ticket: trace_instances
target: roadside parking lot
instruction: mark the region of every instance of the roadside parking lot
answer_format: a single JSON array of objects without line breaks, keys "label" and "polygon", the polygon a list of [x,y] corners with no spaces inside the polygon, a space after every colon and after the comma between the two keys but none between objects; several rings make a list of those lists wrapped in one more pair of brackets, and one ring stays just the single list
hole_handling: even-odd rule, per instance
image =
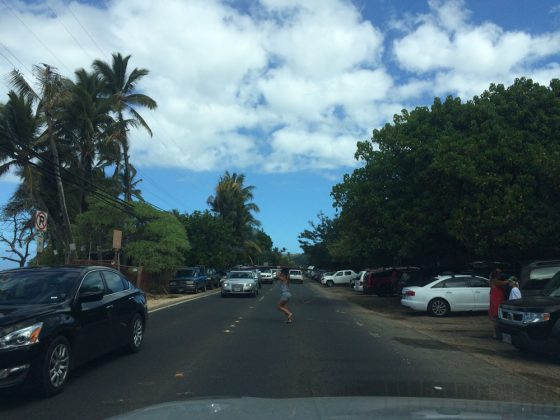
[{"label": "roadside parking lot", "polygon": [[511,373],[517,374],[534,381],[560,394],[560,358],[524,354],[511,346],[492,339],[492,326],[485,312],[452,313],[449,317],[436,318],[423,313],[414,311],[401,305],[399,296],[381,297],[374,295],[365,295],[355,292],[348,287],[322,288],[333,297],[344,299],[378,315],[391,320],[404,328],[413,329],[425,335],[429,338],[421,343],[414,343],[415,346],[423,346],[427,348],[453,348],[473,355]]}]

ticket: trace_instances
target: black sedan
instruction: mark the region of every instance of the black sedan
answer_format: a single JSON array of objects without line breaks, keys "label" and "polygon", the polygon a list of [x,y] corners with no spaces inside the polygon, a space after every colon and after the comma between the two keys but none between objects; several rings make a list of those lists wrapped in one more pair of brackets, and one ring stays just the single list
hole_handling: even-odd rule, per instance
[{"label": "black sedan", "polygon": [[61,391],[67,383],[71,369],[102,354],[121,348],[133,353],[140,349],[143,339],[147,315],[146,297],[144,293],[133,285],[117,271],[104,267],[34,267],[0,272],[0,389],[13,387],[22,384],[40,387],[45,395],[53,395]]}]

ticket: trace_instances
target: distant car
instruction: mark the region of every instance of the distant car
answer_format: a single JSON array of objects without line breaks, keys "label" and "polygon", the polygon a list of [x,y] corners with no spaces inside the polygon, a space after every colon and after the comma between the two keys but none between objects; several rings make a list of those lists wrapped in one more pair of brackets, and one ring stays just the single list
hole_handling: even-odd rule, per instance
[{"label": "distant car", "polygon": [[321,281],[322,284],[328,286],[326,287],[331,287],[335,285],[349,285],[350,281],[357,276],[357,273],[352,270],[340,270],[331,275],[324,275]]},{"label": "distant car", "polygon": [[442,317],[447,315],[451,312],[460,311],[487,311],[489,307],[489,296],[490,292],[488,279],[470,275],[458,275],[454,276],[447,275],[443,276],[438,276],[431,282],[423,286],[415,286],[407,287],[402,290],[402,295],[401,304],[414,310],[419,311],[427,311],[431,316]]},{"label": "distant car", "polygon": [[250,270],[246,270],[244,271],[230,271],[227,275],[226,280],[222,283],[221,292],[221,296],[225,297],[229,295],[251,295],[255,297],[259,295],[259,290],[258,279],[255,275],[254,271]]},{"label": "distant car", "polygon": [[174,277],[169,284],[170,293],[179,293],[192,292],[196,294],[200,291],[207,291],[207,277],[204,273],[203,269],[199,267],[180,267],[176,272]]},{"label": "distant car", "polygon": [[417,267],[402,267],[391,267],[379,268],[371,270],[368,270],[368,275],[364,279],[363,290],[364,294],[376,294],[379,296],[390,296],[395,294],[399,291],[398,286],[398,280],[401,273],[414,271],[420,269]]},{"label": "distant car", "polygon": [[363,292],[363,286],[364,280],[368,273],[367,270],[364,270],[359,272],[359,275],[357,279],[354,283],[354,288],[353,286],[354,291],[359,292]]},{"label": "distant car", "polygon": [[45,395],[53,395],[62,391],[68,381],[71,369],[111,351],[123,347],[129,352],[139,352],[143,341],[147,317],[146,295],[117,271],[104,267],[34,267],[0,272],[0,388],[8,388],[20,385],[38,386]]},{"label": "distant car", "polygon": [[261,270],[261,283],[265,284],[272,284],[273,282],[273,274],[271,269],[265,269]]},{"label": "distant car", "polygon": [[220,283],[221,275],[215,268],[210,267],[205,269],[205,274],[207,278],[206,284],[208,289],[212,289],[220,287]]},{"label": "distant car", "polygon": [[298,283],[303,284],[303,272],[300,270],[293,269],[289,270],[289,282],[294,283]]}]

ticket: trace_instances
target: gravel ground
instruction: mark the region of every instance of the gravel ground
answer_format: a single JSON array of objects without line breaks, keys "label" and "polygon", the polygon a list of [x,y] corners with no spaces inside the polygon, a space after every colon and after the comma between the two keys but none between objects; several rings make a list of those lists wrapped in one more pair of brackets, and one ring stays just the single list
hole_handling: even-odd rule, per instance
[{"label": "gravel ground", "polygon": [[560,395],[560,359],[545,356],[524,354],[511,346],[492,339],[492,326],[485,312],[474,312],[456,313],[444,318],[431,317],[425,313],[417,312],[405,307],[400,304],[400,297],[381,297],[356,293],[349,288],[336,287],[334,288],[325,288],[330,294],[347,300],[379,315],[391,319],[405,327],[418,331],[433,339],[425,341],[424,346],[450,345],[488,362],[510,373],[516,374],[537,382]]}]

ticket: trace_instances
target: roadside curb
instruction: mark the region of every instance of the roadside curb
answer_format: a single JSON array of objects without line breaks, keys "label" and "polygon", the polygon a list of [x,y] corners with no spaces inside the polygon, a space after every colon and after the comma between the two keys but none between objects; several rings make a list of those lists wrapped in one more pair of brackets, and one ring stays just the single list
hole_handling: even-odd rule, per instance
[{"label": "roadside curb", "polygon": [[215,290],[210,290],[202,294],[191,294],[176,298],[164,298],[162,302],[157,301],[161,299],[152,299],[148,298],[148,313],[151,313],[187,302],[211,296],[218,294],[221,290],[217,289]]}]

